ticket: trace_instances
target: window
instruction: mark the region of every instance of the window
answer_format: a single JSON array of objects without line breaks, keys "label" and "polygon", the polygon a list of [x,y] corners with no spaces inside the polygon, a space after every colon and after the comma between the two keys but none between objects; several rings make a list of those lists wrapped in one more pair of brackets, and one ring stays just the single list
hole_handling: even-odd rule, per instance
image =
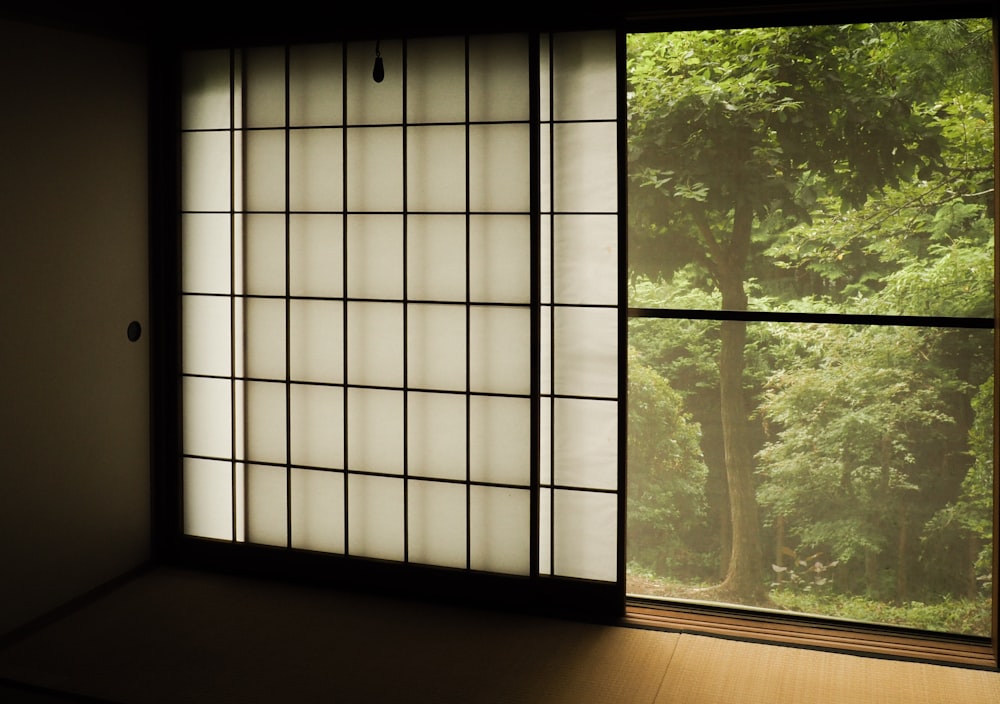
[{"label": "window", "polygon": [[989,18],[632,34],[628,37],[630,278],[629,387],[629,593],[645,599],[668,598],[831,617],[989,639],[996,628],[994,597],[995,209],[993,27]]},{"label": "window", "polygon": [[[983,308],[924,308],[907,287],[929,272],[910,268],[912,248],[944,245],[901,235],[880,245],[896,247],[896,270],[867,271],[878,253],[858,251],[860,209],[832,210],[836,197],[870,194],[804,126],[783,180],[746,175],[728,159],[724,171],[769,192],[768,208],[747,211],[748,254],[772,266],[724,287],[708,250],[693,248],[676,227],[733,224],[718,203],[706,222],[688,220],[680,205],[714,199],[707,178],[674,179],[656,158],[636,170],[636,101],[625,44],[647,35],[586,31],[370,40],[193,50],[184,54],[179,124],[164,126],[165,141],[180,140],[177,288],[171,288],[178,320],[176,360],[178,404],[160,412],[181,418],[176,437],[164,435],[160,533],[168,551],[186,562],[380,588],[392,580],[413,594],[571,609],[588,617],[627,615],[628,623],[980,665],[996,664],[996,584],[987,596],[991,633],[889,628],[794,603],[783,614],[764,601],[674,592],[665,600],[643,578],[665,568],[701,581],[733,554],[719,458],[724,441],[707,442],[710,396],[718,394],[716,358],[724,338],[742,368],[733,387],[756,395],[732,413],[756,413],[740,445],[759,539],[734,562],[757,561],[759,585],[837,578],[849,561],[823,553],[803,575],[789,557],[811,546],[785,488],[768,482],[785,466],[808,472],[810,459],[788,441],[811,398],[787,389],[816,390],[807,378],[836,363],[888,360],[867,370],[890,380],[937,395],[948,385],[919,367],[950,353],[954,377],[985,390],[979,410],[993,409],[993,230],[982,224],[993,172],[976,162],[950,213],[956,226],[980,233],[975,247],[934,261],[958,284],[974,257],[987,282]],[[962,452],[976,449],[933,403],[897,420],[906,430],[886,439],[888,488],[907,497],[912,438],[926,451],[949,431],[949,478],[972,471]],[[670,130],[672,143],[697,149],[719,89],[701,94],[675,85],[660,101],[690,97],[685,131]],[[830,401],[874,388],[860,372],[831,376]],[[822,483],[803,485],[791,469],[783,476],[806,503],[838,495]],[[687,469],[665,482],[636,483],[669,454]],[[914,518],[883,531],[911,551],[922,549]],[[834,307],[828,265],[854,272],[837,290],[862,293]],[[776,121],[801,119],[775,77]],[[807,434],[827,432],[845,414],[828,403]],[[786,143],[755,145],[752,159],[781,160]],[[854,441],[850,447],[880,479],[870,447]],[[887,429],[893,403],[863,408]],[[858,172],[876,179],[906,167],[889,157],[890,167]],[[895,285],[904,307],[876,306]],[[827,150],[830,172],[803,166]],[[652,218],[644,200],[675,198]],[[922,305],[959,299],[924,290]],[[704,59],[676,51],[672,58],[690,68]],[[796,246],[809,241],[813,259],[795,260]],[[751,68],[771,65],[750,45]],[[376,54],[386,67],[383,81],[371,75]],[[971,412],[963,429],[992,424]],[[676,226],[667,247],[656,227]],[[908,198],[890,178],[879,186]],[[908,343],[925,356],[894,353]],[[645,432],[654,440],[642,446],[632,436]],[[995,492],[993,464],[983,476]],[[841,235],[821,230],[837,220]],[[903,217],[886,203],[882,216]],[[725,65],[734,76],[743,58]]]},{"label": "window", "polygon": [[[184,54],[180,144],[182,411],[180,499],[184,540],[202,550],[233,544],[472,574],[575,580],[608,592],[621,611],[618,329],[624,313],[619,304],[616,36],[602,32],[423,38],[196,51]],[[372,76],[376,56],[385,75]]]}]

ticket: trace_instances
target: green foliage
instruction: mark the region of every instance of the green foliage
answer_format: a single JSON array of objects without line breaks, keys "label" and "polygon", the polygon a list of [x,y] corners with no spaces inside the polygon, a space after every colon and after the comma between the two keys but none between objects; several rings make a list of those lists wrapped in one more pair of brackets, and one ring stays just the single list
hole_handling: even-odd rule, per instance
[{"label": "green foliage", "polygon": [[955,599],[947,597],[933,602],[910,601],[900,604],[892,604],[860,596],[811,592],[794,589],[777,589],[771,592],[771,598],[779,608],[803,614],[932,631],[989,637],[991,632],[990,626],[992,614],[989,600],[977,599]]},{"label": "green foliage", "polygon": [[[717,310],[738,281],[748,310],[989,317],[994,316],[994,146],[991,21],[968,19],[943,22],[870,24],[635,35],[628,42],[630,306]],[[761,323],[748,325],[741,371],[748,427],[757,446],[755,479],[763,527],[776,541],[775,597],[790,609],[962,633],[987,633],[992,551],[993,331]],[[720,446],[720,324],[706,320],[633,319],[628,329],[638,372],[669,381],[665,403],[698,428],[704,469],[686,475],[704,477],[697,521],[713,537],[726,529],[725,463]],[[667,526],[659,543],[670,555],[643,552],[643,565],[668,565],[675,555],[701,556],[724,547],[698,539],[698,531]],[[656,502],[675,498],[648,492],[644,516],[679,520]],[[710,580],[710,574],[691,572],[687,581]]]},{"label": "green foliage", "polygon": [[704,484],[707,472],[699,448],[700,429],[684,411],[681,396],[658,374],[645,364],[634,349],[629,350],[628,460],[629,468],[628,551],[630,558],[662,575],[684,576],[699,560],[689,547],[694,536],[704,528],[705,505]]}]

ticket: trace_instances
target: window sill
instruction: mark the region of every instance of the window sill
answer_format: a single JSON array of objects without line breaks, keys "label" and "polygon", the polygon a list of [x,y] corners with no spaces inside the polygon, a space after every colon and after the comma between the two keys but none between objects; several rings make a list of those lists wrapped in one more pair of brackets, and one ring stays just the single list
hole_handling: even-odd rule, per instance
[{"label": "window sill", "polygon": [[998,667],[997,653],[989,639],[947,634],[940,634],[827,620],[677,602],[660,603],[629,598],[623,622],[626,626],[719,637],[771,644],[816,649],[865,656],[904,660],[995,671]]}]

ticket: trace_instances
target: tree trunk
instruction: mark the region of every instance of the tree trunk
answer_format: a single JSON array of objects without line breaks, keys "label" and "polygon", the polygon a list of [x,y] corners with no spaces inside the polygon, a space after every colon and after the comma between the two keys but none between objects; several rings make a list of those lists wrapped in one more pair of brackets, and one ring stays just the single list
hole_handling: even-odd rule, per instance
[{"label": "tree trunk", "polygon": [[[721,325],[721,347],[719,364],[721,416],[732,528],[732,541],[728,572],[719,590],[746,605],[766,603],[767,593],[762,573],[762,545],[753,475],[753,457],[743,385],[745,365],[746,321],[724,321]],[[744,269],[749,250],[752,215],[750,208],[737,208],[731,241],[718,262],[718,281],[722,294],[722,309],[738,311],[747,309],[747,299],[743,283]]]}]

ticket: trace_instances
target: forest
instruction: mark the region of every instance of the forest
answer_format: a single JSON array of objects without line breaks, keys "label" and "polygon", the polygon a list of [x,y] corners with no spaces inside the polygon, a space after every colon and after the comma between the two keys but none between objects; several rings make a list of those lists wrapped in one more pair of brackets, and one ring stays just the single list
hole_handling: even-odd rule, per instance
[{"label": "forest", "polygon": [[627,42],[629,270],[627,591],[636,596],[691,599],[979,636],[990,635],[993,546],[995,136],[992,19],[949,20],[631,34]]}]

